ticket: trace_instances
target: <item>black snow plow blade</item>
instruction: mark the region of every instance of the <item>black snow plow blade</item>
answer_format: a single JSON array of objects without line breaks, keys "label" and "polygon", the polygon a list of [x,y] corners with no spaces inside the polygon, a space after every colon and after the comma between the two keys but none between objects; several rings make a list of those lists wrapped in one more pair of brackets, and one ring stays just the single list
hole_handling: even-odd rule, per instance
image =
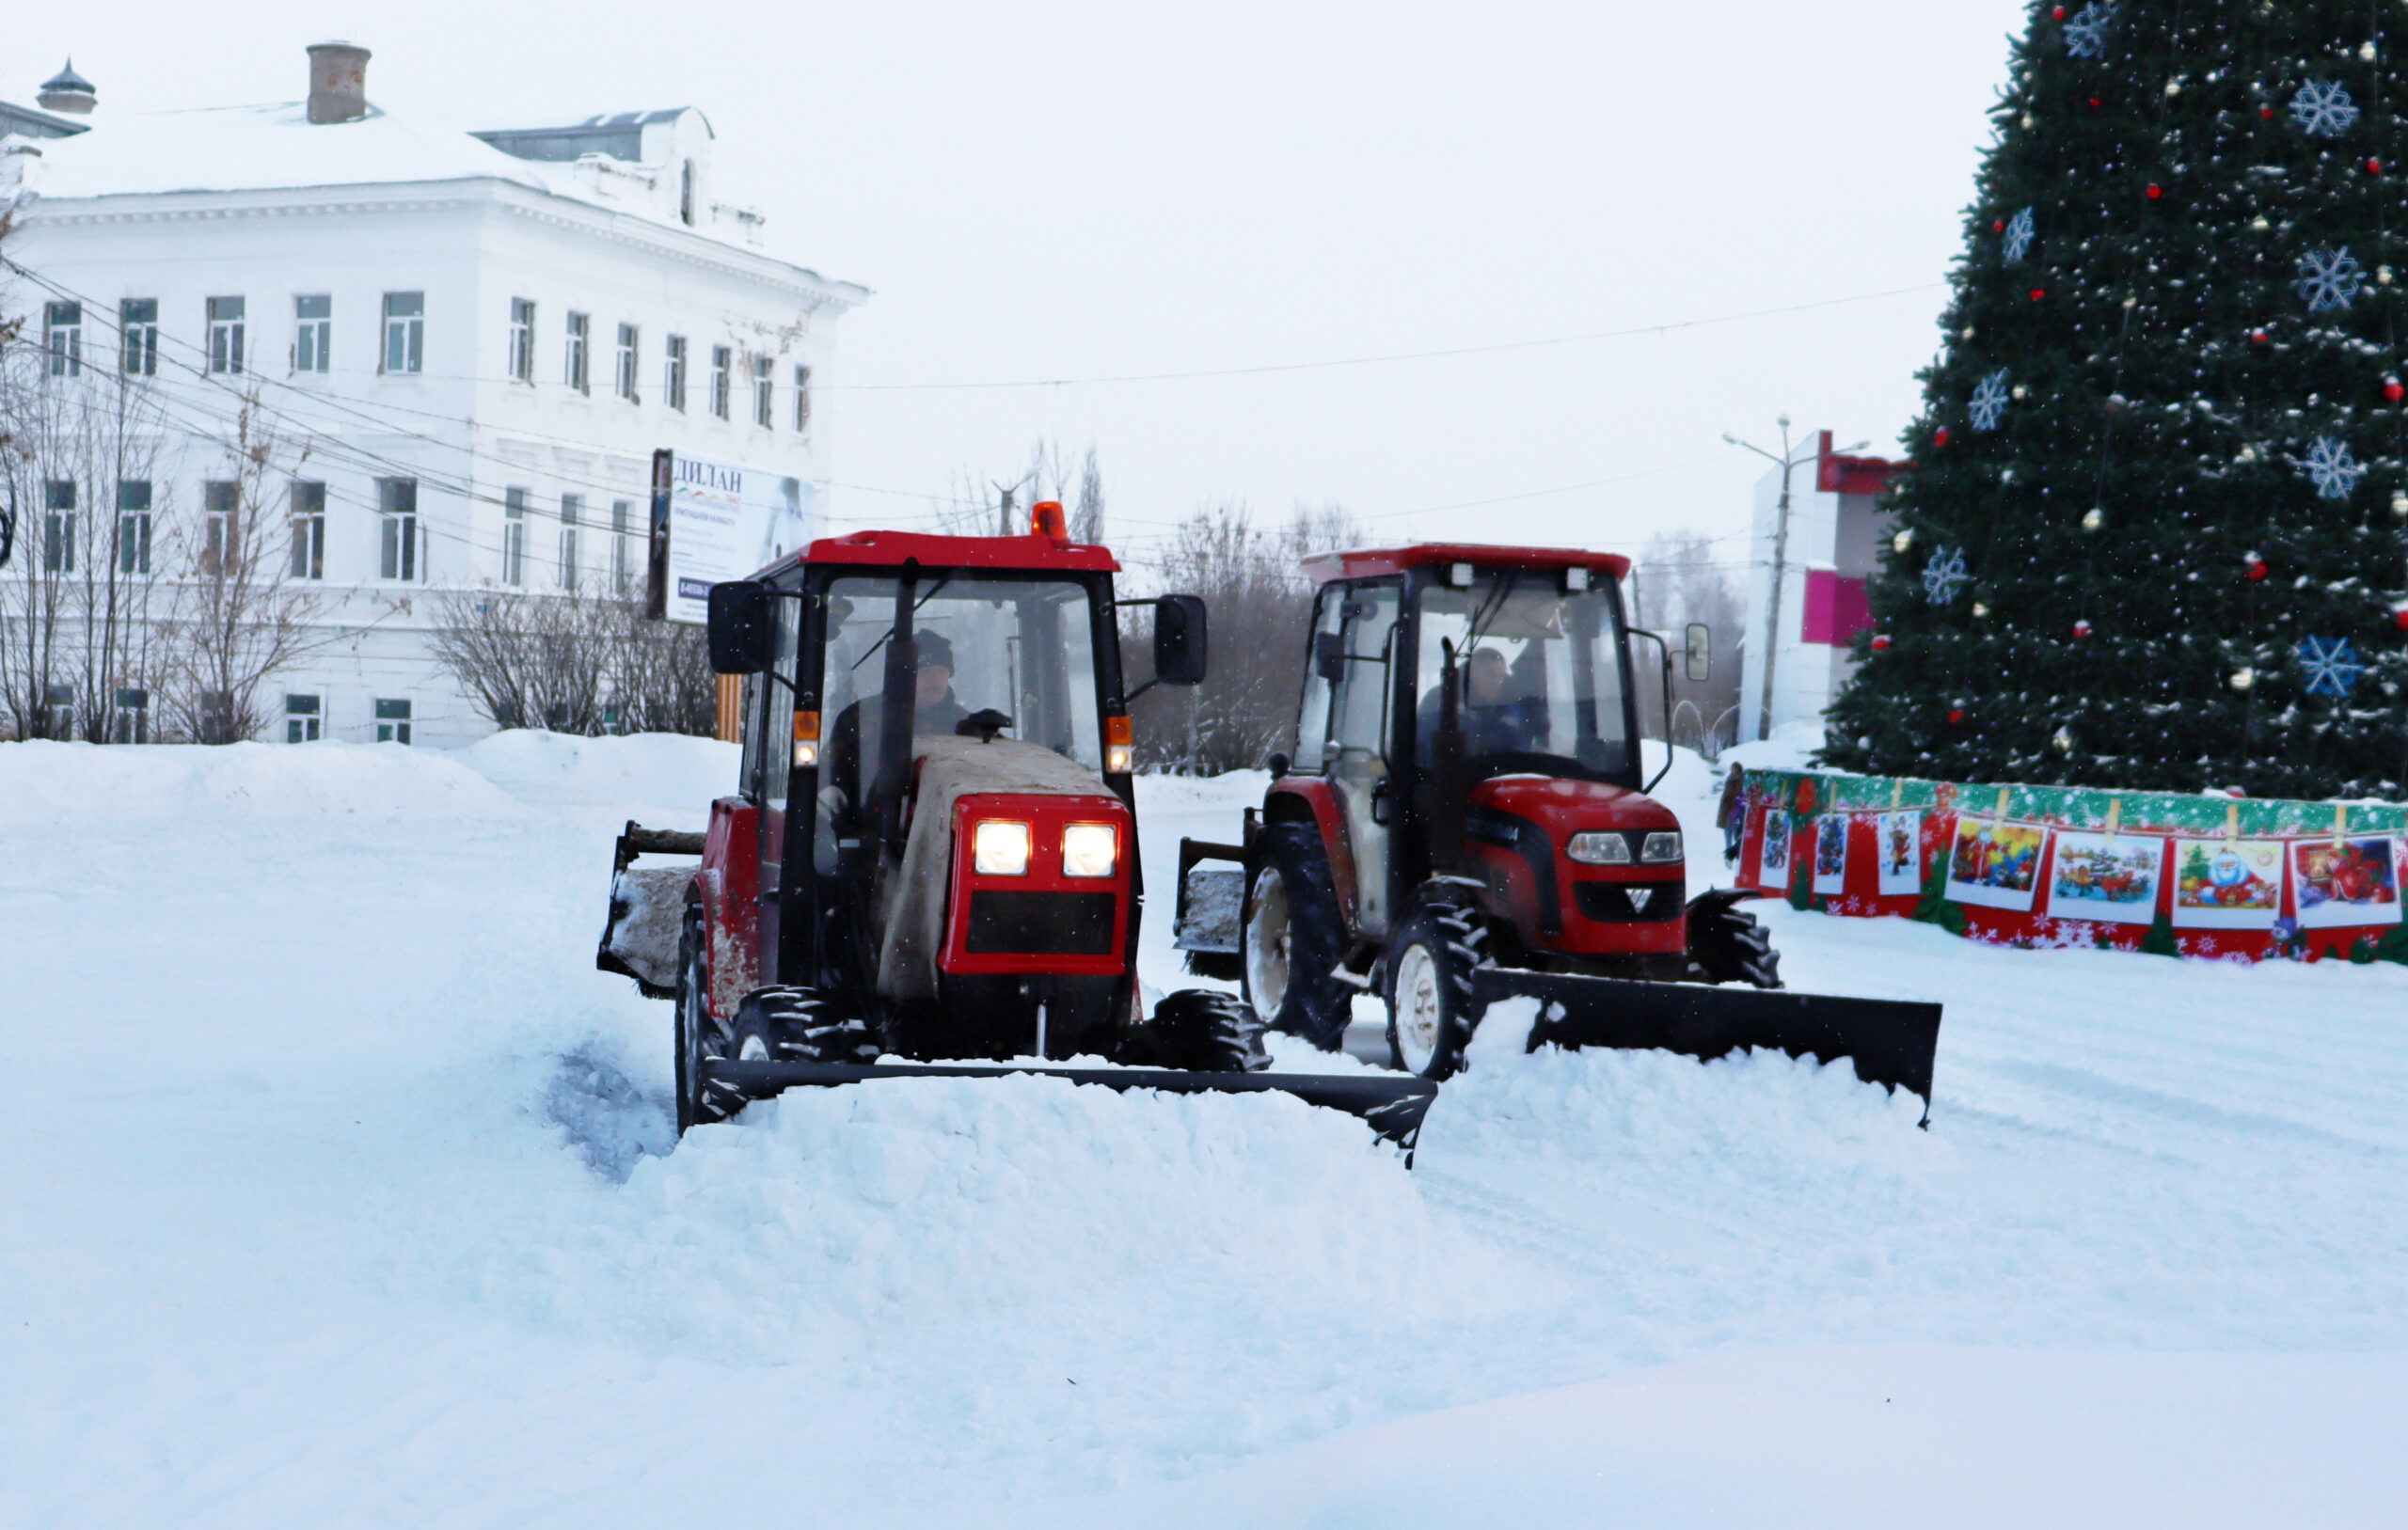
[{"label": "black snow plow blade", "polygon": [[1768,1049],[1827,1064],[1847,1059],[1861,1080],[1921,1096],[1928,1118],[1937,1040],[1942,1009],[1936,1003],[1870,1000],[1680,983],[1652,983],[1490,968],[1473,971],[1474,1001],[1483,1006],[1507,997],[1529,996],[1541,1002],[1541,1017],[1530,1033],[1529,1050],[1545,1046],[1668,1050],[1707,1061],[1741,1049]]},{"label": "black snow plow blade", "polygon": [[706,1082],[752,1099],[768,1098],[794,1087],[842,1085],[883,1079],[988,1078],[1022,1074],[1067,1079],[1075,1084],[1097,1084],[1117,1091],[1147,1089],[1181,1094],[1284,1092],[1313,1105],[1343,1112],[1365,1121],[1377,1135],[1410,1152],[1438,1086],[1422,1079],[1387,1075],[1335,1076],[1142,1069],[1088,1069],[1005,1064],[896,1065],[712,1059],[703,1064]]}]

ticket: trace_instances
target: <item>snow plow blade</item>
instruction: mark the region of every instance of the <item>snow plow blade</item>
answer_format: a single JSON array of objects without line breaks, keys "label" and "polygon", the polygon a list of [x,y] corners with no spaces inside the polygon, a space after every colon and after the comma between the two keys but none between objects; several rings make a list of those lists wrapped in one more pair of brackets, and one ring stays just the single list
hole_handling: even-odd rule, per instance
[{"label": "snow plow blade", "polygon": [[1694,984],[1643,982],[1486,968],[1473,972],[1474,1000],[1482,1006],[1503,998],[1524,996],[1538,999],[1543,1010],[1529,1035],[1530,1051],[1545,1046],[1670,1050],[1708,1062],[1740,1049],[1769,1049],[1828,1064],[1846,1058],[1861,1080],[1921,1096],[1928,1122],[1934,1063],[1942,1007],[1936,1003],[1870,1000]]},{"label": "snow plow blade", "polygon": [[1279,1092],[1292,1095],[1314,1106],[1340,1111],[1363,1120],[1380,1137],[1410,1152],[1438,1086],[1418,1078],[1374,1075],[1324,1076],[1142,1069],[1088,1069],[1005,1064],[900,1065],[711,1059],[703,1064],[706,1084],[752,1099],[768,1098],[789,1088],[841,1085],[885,1079],[987,1078],[1023,1074],[1067,1079],[1075,1084],[1097,1084],[1117,1091],[1150,1089],[1180,1094]]}]

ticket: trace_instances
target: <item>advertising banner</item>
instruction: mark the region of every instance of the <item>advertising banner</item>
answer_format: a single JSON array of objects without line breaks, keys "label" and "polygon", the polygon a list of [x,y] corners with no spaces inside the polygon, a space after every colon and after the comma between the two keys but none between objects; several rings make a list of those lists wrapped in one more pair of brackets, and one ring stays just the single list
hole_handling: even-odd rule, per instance
[{"label": "advertising banner", "polygon": [[707,622],[707,592],[713,583],[741,579],[801,547],[812,536],[814,484],[802,480],[664,451],[656,454],[653,577],[657,582],[653,608],[668,620],[698,624]]}]

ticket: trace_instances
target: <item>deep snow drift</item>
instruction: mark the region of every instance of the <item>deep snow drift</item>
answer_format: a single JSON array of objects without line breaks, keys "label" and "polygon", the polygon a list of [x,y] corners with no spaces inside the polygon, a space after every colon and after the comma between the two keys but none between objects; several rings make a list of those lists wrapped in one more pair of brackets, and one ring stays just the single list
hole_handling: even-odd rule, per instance
[{"label": "deep snow drift", "polygon": [[[388,747],[200,749],[0,745],[0,1522],[10,1524],[1354,1523],[2382,1522],[2408,1491],[2393,1442],[2407,1420],[2407,970],[2223,967],[2099,953],[1987,951],[1922,926],[1767,911],[1792,986],[1946,1002],[1932,1131],[1911,1102],[1778,1056],[1700,1065],[1659,1054],[1519,1055],[1502,1019],[1433,1110],[1413,1174],[1353,1121],[1280,1096],[1142,1098],[1039,1080],[907,1082],[790,1096],[674,1145],[665,1112],[668,1010],[592,969],[613,833],[625,819],[690,828],[735,770],[731,748],[678,738],[584,741],[515,733],[452,755]],[[1150,984],[1179,986],[1167,900],[1180,833],[1228,839],[1261,777],[1141,782]],[[1711,771],[1684,757],[1663,790],[1687,818],[1695,880],[1715,869]],[[1282,1065],[1364,1066],[1283,1048]]]}]

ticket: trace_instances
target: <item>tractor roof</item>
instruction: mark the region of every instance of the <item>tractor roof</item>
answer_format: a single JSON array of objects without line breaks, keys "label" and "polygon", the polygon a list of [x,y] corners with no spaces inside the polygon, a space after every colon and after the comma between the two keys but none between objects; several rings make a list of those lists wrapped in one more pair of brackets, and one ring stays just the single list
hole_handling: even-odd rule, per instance
[{"label": "tractor roof", "polygon": [[1398,574],[1413,567],[1434,563],[1468,562],[1484,569],[1557,571],[1579,566],[1602,572],[1617,581],[1627,576],[1631,560],[1621,555],[1582,550],[1457,543],[1414,544],[1392,548],[1350,550],[1308,557],[1303,565],[1316,583]]},{"label": "tractor roof", "polygon": [[865,530],[842,537],[818,539],[768,572],[798,564],[895,567],[912,560],[929,568],[961,568],[1038,573],[1069,572],[1117,572],[1119,566],[1107,547],[1061,542],[1043,535],[998,536],[953,536],[886,530]]}]

